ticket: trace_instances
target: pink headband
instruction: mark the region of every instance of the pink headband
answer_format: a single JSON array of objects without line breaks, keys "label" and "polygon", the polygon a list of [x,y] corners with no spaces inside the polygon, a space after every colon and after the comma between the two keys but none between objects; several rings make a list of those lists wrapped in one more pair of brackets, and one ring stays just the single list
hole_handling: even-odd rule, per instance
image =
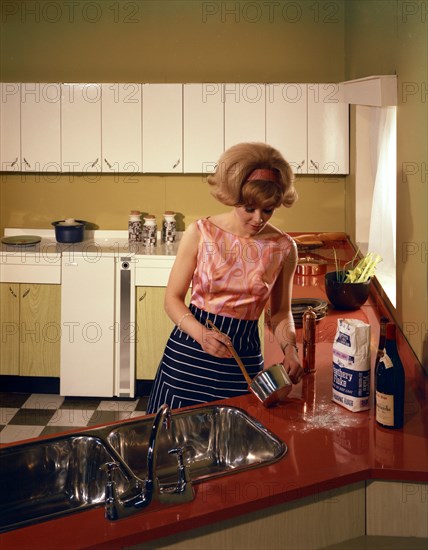
[{"label": "pink headband", "polygon": [[271,169],[263,168],[258,168],[253,170],[246,179],[247,182],[257,180],[279,182],[279,172],[275,170]]}]

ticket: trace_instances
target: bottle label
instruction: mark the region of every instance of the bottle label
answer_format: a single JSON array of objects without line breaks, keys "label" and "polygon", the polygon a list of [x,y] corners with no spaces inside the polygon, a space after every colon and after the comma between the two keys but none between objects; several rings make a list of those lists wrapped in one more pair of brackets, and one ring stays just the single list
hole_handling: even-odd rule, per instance
[{"label": "bottle label", "polygon": [[385,351],[383,355],[380,360],[384,365],[385,369],[388,369],[393,367],[393,365],[392,361]]},{"label": "bottle label", "polygon": [[377,422],[386,426],[394,427],[394,396],[390,394],[386,394],[376,391],[376,418]]}]

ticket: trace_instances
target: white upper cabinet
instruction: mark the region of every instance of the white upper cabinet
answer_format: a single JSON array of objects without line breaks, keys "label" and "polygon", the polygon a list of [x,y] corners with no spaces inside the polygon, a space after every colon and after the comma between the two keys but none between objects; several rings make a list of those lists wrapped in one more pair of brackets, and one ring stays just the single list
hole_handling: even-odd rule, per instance
[{"label": "white upper cabinet", "polygon": [[186,84],[92,83],[1,83],[0,88],[0,166],[3,171],[61,171],[65,173],[190,173],[207,174],[213,171],[223,151],[240,142],[265,142],[277,148],[290,163],[296,174],[337,175],[349,173],[349,105],[339,101],[339,84],[261,83],[193,83]]},{"label": "white upper cabinet", "polygon": [[317,174],[349,174],[349,109],[348,104],[339,102],[339,84],[307,84],[308,98],[308,173]]},{"label": "white upper cabinet", "polygon": [[61,117],[60,107],[61,103],[61,93],[60,84],[52,83],[21,83],[21,170],[33,172],[61,172],[61,143],[60,139]]},{"label": "white upper cabinet", "polygon": [[295,173],[307,173],[307,89],[306,84],[274,84],[266,84],[266,143],[278,149],[291,165]]},{"label": "white upper cabinet", "polygon": [[231,146],[243,142],[265,142],[265,84],[251,83],[223,83],[223,98],[225,105],[225,150]]},{"label": "white upper cabinet", "polygon": [[143,84],[142,89],[143,101],[142,105],[143,143],[143,172],[150,173],[178,173],[183,172],[182,137],[183,139],[182,118],[182,84]]},{"label": "white upper cabinet", "polygon": [[224,150],[224,104],[222,100],[222,85],[209,83],[203,84],[198,83],[194,84],[185,84],[183,88],[183,103],[184,107],[183,120],[183,135],[184,173],[209,173],[213,171],[220,156]]},{"label": "white upper cabinet", "polygon": [[70,83],[62,85],[62,100],[61,105],[62,127],[61,137],[62,149],[62,171],[71,173],[92,172],[101,172],[101,103],[102,93],[101,84],[88,84]]},{"label": "white upper cabinet", "polygon": [[19,171],[21,167],[20,117],[20,83],[2,83],[0,87],[0,159],[1,163],[0,168],[3,171]]},{"label": "white upper cabinet", "polygon": [[114,172],[137,173],[142,171],[142,130],[141,107],[141,84],[135,83],[102,83],[102,172]]}]

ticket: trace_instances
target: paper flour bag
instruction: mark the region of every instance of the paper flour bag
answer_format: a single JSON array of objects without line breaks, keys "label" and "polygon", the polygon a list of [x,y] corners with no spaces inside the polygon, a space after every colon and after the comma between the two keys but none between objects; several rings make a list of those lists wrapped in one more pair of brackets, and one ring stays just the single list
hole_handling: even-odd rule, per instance
[{"label": "paper flour bag", "polygon": [[370,325],[356,319],[337,319],[337,329],[333,345],[333,385],[332,400],[346,408],[354,412],[370,409]]}]

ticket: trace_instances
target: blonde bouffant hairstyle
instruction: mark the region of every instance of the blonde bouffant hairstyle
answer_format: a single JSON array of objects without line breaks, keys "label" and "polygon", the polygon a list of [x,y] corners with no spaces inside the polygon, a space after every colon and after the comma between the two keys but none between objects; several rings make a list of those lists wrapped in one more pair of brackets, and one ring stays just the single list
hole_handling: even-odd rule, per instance
[{"label": "blonde bouffant hairstyle", "polygon": [[[246,205],[260,208],[270,207],[277,208],[282,205],[289,208],[296,201],[298,196],[294,186],[294,174],[289,164],[283,157],[280,152],[271,146],[263,143],[241,143],[231,147],[223,153],[218,162],[215,172],[207,177],[207,181],[213,188],[212,193],[217,200],[228,206],[242,206]],[[277,175],[275,181],[254,179],[247,181],[253,171],[260,168],[273,170]]]}]

